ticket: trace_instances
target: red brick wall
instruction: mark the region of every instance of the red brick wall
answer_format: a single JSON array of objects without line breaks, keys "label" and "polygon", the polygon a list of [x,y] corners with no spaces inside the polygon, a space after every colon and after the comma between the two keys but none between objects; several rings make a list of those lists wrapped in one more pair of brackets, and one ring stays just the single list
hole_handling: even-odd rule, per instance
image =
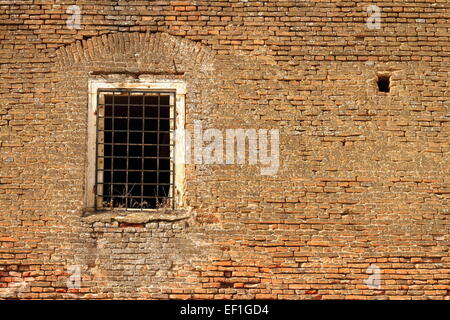
[{"label": "red brick wall", "polygon": [[[80,30],[67,28],[69,2],[49,1],[3,1],[0,5],[0,298],[236,298],[313,299],[345,298],[380,299],[448,298],[450,291],[449,220],[450,194],[449,29],[450,7],[447,1],[384,1],[376,3],[381,9],[380,29],[370,29],[366,24],[370,2],[340,1],[94,1],[75,1],[81,10]],[[258,166],[238,165],[186,165],[186,195],[188,218],[121,221],[110,215],[85,216],[85,186],[88,86],[89,78],[113,75],[125,78],[144,76],[151,78],[182,79],[187,83],[186,127],[191,129],[196,119],[209,128],[280,129],[280,167],[276,176],[262,176]],[[378,72],[391,75],[391,93],[379,93],[376,82]],[[80,288],[68,289],[67,282],[71,266],[79,266],[81,274]],[[367,285],[370,265],[381,270],[381,285],[374,289]]]}]

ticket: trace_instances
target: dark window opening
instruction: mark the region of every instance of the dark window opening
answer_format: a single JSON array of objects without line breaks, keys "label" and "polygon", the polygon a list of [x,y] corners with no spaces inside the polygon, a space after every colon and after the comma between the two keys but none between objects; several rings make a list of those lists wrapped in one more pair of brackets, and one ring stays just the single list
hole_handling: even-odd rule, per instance
[{"label": "dark window opening", "polygon": [[130,209],[152,209],[173,205],[173,163],[171,159],[171,134],[174,128],[174,121],[171,109],[171,93],[163,93],[127,91],[101,91],[98,96],[97,135],[97,158],[96,203],[97,209],[117,208]]},{"label": "dark window opening", "polygon": [[387,76],[382,75],[384,76],[379,76],[377,82],[378,88],[380,92],[390,92],[390,78],[391,77]]}]

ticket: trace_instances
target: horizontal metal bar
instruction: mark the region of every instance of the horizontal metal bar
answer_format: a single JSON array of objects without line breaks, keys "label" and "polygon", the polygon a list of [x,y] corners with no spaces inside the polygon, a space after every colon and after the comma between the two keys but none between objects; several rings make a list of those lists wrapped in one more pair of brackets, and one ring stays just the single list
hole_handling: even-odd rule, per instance
[{"label": "horizontal metal bar", "polygon": [[99,145],[110,146],[117,146],[117,145],[121,146],[125,145],[124,146],[128,145],[129,146],[160,146],[167,147],[174,146],[174,144],[154,144],[136,144],[118,143],[99,143]]},{"label": "horizontal metal bar", "polygon": [[[140,199],[143,197],[139,196],[128,196],[128,197],[120,195],[114,194],[115,195],[111,195],[103,196],[106,199],[105,202],[108,202],[112,200],[129,199]],[[173,197],[172,196],[154,195],[144,195],[144,199],[173,199]],[[97,194],[94,196],[101,197],[103,195]]]},{"label": "horizontal metal bar", "polygon": [[173,171],[171,170],[141,170],[135,169],[137,170],[119,169],[112,169],[114,170],[106,169],[98,169],[98,171],[109,172],[130,172],[134,173],[139,172],[152,172],[169,173]]},{"label": "horizontal metal bar", "polygon": [[169,160],[172,158],[170,157],[150,157],[132,156],[134,157],[128,156],[97,156],[97,159],[134,159],[154,159]]},{"label": "horizontal metal bar", "polygon": [[161,108],[161,107],[165,108],[169,108],[172,106],[169,104],[159,104],[161,105],[155,104],[151,104],[143,102],[144,103],[134,104],[126,104],[110,103],[98,104],[98,107],[135,107],[148,108],[146,107],[155,108]]},{"label": "horizontal metal bar", "polygon": [[[108,202],[116,200],[136,199],[143,199],[139,196],[133,196],[128,197],[102,197],[105,198],[113,198],[109,200],[104,200],[104,202]],[[159,199],[163,200],[168,199],[172,199],[175,197],[151,196],[145,196],[144,199],[144,201],[148,199]],[[101,197],[101,195],[96,195],[97,197]],[[102,208],[108,207],[110,206],[105,206]]]},{"label": "horizontal metal bar", "polygon": [[100,130],[103,132],[109,132],[107,133],[114,132],[125,133],[130,132],[137,133],[135,132],[144,133],[157,133],[164,134],[176,132],[173,130],[165,130],[161,131],[149,130]]},{"label": "horizontal metal bar", "polygon": [[126,117],[108,116],[98,116],[99,119],[112,120],[119,119],[123,119],[123,120],[127,119],[134,120],[163,120],[174,121],[175,119],[176,118],[164,117],[159,117],[161,118],[155,117]]},{"label": "horizontal metal bar", "polygon": [[[111,183],[101,182],[97,182],[98,185],[122,185],[122,186],[127,184],[126,182],[115,182]],[[147,185],[162,186],[171,186],[174,184],[172,183],[143,183],[143,185]],[[128,183],[129,186],[130,185],[141,185],[141,183]]]}]

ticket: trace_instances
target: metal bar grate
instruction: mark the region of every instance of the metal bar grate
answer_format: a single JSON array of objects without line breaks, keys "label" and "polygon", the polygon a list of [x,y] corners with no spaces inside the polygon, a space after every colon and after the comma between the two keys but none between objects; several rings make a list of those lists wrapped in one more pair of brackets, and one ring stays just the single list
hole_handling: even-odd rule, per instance
[{"label": "metal bar grate", "polygon": [[175,101],[173,92],[158,92],[135,90],[125,90],[121,89],[107,90],[98,90],[96,156],[96,209],[153,209],[161,207],[173,206],[174,180],[174,165],[172,157],[173,147],[173,134],[175,126],[174,112]]}]

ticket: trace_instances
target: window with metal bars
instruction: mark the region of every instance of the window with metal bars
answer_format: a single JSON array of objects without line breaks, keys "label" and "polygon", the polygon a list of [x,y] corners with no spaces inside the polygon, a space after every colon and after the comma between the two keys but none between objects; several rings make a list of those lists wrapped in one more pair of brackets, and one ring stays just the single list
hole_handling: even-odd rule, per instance
[{"label": "window with metal bars", "polygon": [[98,91],[96,150],[96,178],[95,185],[96,209],[118,209],[137,210],[154,209],[162,207],[174,207],[174,187],[173,136],[175,121],[175,94],[171,92],[157,92],[127,89],[103,89]]}]

